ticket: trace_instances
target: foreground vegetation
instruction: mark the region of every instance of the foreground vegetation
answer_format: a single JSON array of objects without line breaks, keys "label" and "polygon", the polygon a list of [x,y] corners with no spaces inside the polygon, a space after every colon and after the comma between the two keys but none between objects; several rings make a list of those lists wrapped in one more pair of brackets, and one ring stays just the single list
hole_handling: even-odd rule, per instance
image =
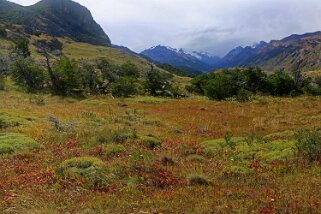
[{"label": "foreground vegetation", "polygon": [[321,125],[320,113],[321,101],[320,97],[275,98],[269,97],[256,97],[250,102],[242,103],[231,101],[216,102],[197,97],[179,100],[153,97],[139,97],[114,99],[108,95],[99,95],[80,100],[46,95],[27,94],[7,78],[6,91],[0,91],[0,171],[0,206],[2,212],[37,212],[136,213],[234,213],[318,213],[321,207],[320,133],[315,128]]},{"label": "foreground vegetation", "polygon": [[[120,61],[116,63],[104,57],[86,59],[72,59],[77,48],[74,43],[64,43],[66,55],[54,56],[45,40],[32,47],[28,41],[22,39],[0,56],[0,211],[12,213],[54,213],[58,212],[103,213],[318,213],[321,208],[321,133],[319,129],[321,122],[320,78],[308,78],[299,72],[290,75],[283,73],[267,74],[257,68],[234,69],[195,77],[189,85],[178,84],[176,74],[181,74],[179,70],[165,66],[172,74],[153,66],[143,69],[136,63]],[[50,45],[61,47],[60,40],[49,40]],[[191,93],[187,99],[183,93],[184,86]],[[92,47],[88,51],[94,53],[98,50]],[[87,48],[86,44],[80,44],[80,48]]]}]

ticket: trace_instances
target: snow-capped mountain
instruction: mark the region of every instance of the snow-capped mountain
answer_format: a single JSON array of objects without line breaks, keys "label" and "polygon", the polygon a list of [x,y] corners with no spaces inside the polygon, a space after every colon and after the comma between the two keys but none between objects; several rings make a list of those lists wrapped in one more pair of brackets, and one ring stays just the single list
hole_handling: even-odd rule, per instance
[{"label": "snow-capped mountain", "polygon": [[204,52],[198,52],[196,51],[190,52],[183,49],[176,49],[171,47],[159,45],[150,48],[140,53],[158,63],[165,64],[169,64],[176,67],[186,70],[193,73],[198,73],[210,71],[213,67],[213,66],[220,58],[209,54]]}]

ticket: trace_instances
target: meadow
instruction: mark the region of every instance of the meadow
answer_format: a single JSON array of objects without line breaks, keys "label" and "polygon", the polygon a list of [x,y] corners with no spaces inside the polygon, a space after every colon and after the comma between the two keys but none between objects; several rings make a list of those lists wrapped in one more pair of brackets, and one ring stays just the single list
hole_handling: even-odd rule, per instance
[{"label": "meadow", "polygon": [[320,213],[321,205],[321,166],[317,163],[309,162],[299,154],[296,148],[294,135],[296,131],[321,127],[321,98],[304,96],[295,98],[256,97],[250,102],[241,103],[234,101],[211,101],[201,97],[192,97],[184,99],[177,99],[146,97],[115,99],[106,95],[89,97],[85,99],[64,98],[47,95],[26,94],[9,82],[6,91],[0,91],[0,209],[2,213],[194,213]]}]

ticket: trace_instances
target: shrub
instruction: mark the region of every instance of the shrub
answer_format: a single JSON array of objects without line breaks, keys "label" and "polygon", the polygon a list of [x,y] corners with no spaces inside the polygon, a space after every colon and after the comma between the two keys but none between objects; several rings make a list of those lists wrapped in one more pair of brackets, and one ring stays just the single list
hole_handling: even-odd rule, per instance
[{"label": "shrub", "polygon": [[169,88],[170,86],[170,81],[172,77],[172,75],[160,72],[159,70],[153,68],[153,66],[152,66],[150,72],[149,70],[146,74],[144,85],[146,91],[147,90],[150,95],[155,96],[159,94],[159,92],[163,92]]},{"label": "shrub", "polygon": [[296,142],[296,146],[299,152],[300,153],[309,160],[312,161],[321,161],[321,135],[320,131],[312,130],[314,131],[301,131],[296,133],[295,136]]},{"label": "shrub", "polygon": [[217,73],[212,76],[208,81],[206,86],[204,87],[206,96],[207,96],[211,99],[216,100],[222,100],[229,97],[233,96],[235,93],[235,87],[236,87],[233,83],[232,76],[225,73]]},{"label": "shrub", "polygon": [[95,66],[87,61],[83,60],[82,60],[78,62],[79,64],[79,71],[82,79],[81,79],[83,86],[83,87],[88,93],[92,93],[97,94],[99,91],[101,83],[102,85],[103,80],[95,69]]},{"label": "shrub", "polygon": [[188,181],[188,184],[192,186],[207,186],[211,183],[203,176],[197,175],[193,176],[190,176],[187,181]]},{"label": "shrub", "polygon": [[127,62],[122,65],[121,64],[120,71],[120,76],[136,78],[136,79],[140,77],[140,72],[137,66],[134,64],[130,62]]},{"label": "shrub", "polygon": [[101,71],[103,78],[107,80],[110,83],[116,82],[118,80],[119,76],[118,72],[119,68],[118,67],[111,64],[107,61],[108,60],[104,58],[100,58],[96,60],[96,64],[97,68]]},{"label": "shrub", "polygon": [[294,80],[288,74],[278,72],[280,73],[275,73],[269,76],[268,79],[268,83],[267,81],[269,91],[272,95],[277,96],[285,96],[289,95],[295,91],[297,90]]},{"label": "shrub", "polygon": [[74,158],[66,160],[62,163],[60,165],[58,169],[58,174],[59,174],[67,178],[74,178],[81,177],[88,181],[95,186],[103,184],[104,180],[104,176],[105,168],[104,164],[100,159],[92,157],[82,157],[78,158]]},{"label": "shrub", "polygon": [[28,92],[34,92],[43,89],[44,84],[45,80],[45,74],[43,69],[35,63],[32,59],[28,57],[28,58],[19,57],[10,67],[10,71],[13,79],[17,84],[22,86],[26,88]]},{"label": "shrub", "polygon": [[53,74],[55,77],[55,82],[56,84],[54,89],[53,87],[53,93],[57,95],[68,96],[75,95],[79,95],[79,90],[80,92],[83,90],[83,86],[82,79],[80,74],[79,67],[76,61],[68,58],[66,57],[62,57],[57,61],[56,61],[53,67]]},{"label": "shrub", "polygon": [[136,79],[131,77],[120,77],[118,81],[117,82],[112,84],[111,88],[111,92],[113,96],[118,97],[128,97],[130,96],[139,94],[140,90],[140,86]]},{"label": "shrub", "polygon": [[160,146],[161,146],[162,142],[159,140],[153,137],[143,136],[141,137],[140,138],[140,142],[144,145],[151,149],[154,149]]},{"label": "shrub", "polygon": [[241,88],[242,89],[239,89],[236,96],[236,100],[239,102],[246,102],[250,100],[252,94],[251,93],[251,92],[245,89]]},{"label": "shrub", "polygon": [[20,38],[14,41],[15,45],[14,50],[13,50],[16,55],[19,56],[23,57],[25,58],[30,57],[31,53],[29,49],[29,40],[25,38]]},{"label": "shrub", "polygon": [[8,154],[13,153],[17,151],[21,151],[29,149],[38,148],[41,146],[34,140],[21,134],[13,133],[0,133],[0,154]]}]

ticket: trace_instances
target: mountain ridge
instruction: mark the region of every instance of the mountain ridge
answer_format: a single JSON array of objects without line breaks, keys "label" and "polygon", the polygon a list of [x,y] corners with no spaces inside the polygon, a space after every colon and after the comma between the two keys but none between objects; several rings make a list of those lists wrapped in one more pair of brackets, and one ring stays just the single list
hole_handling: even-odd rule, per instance
[{"label": "mountain ridge", "polygon": [[272,40],[268,43],[264,42],[260,42],[257,46],[253,47],[249,46],[243,47],[238,47],[232,50],[216,64],[215,68],[239,67],[254,66],[259,66],[266,70],[286,71],[288,72],[296,70],[306,71],[320,69],[321,67],[321,32],[317,30],[317,32],[301,34],[293,34],[280,40]]},{"label": "mountain ridge", "polygon": [[36,32],[58,37],[68,37],[76,41],[97,45],[111,46],[111,42],[107,34],[103,30],[100,25],[96,23],[91,13],[87,8],[76,2],[69,0],[43,0],[31,6],[23,6],[4,0],[0,0],[0,22],[12,24],[23,25],[26,31],[30,34]]},{"label": "mountain ridge", "polygon": [[205,72],[211,70],[212,66],[211,63],[215,63],[213,62],[219,59],[216,57],[204,52],[196,52],[198,51],[189,52],[183,49],[176,49],[168,46],[158,45],[142,51],[140,54],[158,63],[169,64],[178,68],[190,71],[190,72],[195,74]]}]

